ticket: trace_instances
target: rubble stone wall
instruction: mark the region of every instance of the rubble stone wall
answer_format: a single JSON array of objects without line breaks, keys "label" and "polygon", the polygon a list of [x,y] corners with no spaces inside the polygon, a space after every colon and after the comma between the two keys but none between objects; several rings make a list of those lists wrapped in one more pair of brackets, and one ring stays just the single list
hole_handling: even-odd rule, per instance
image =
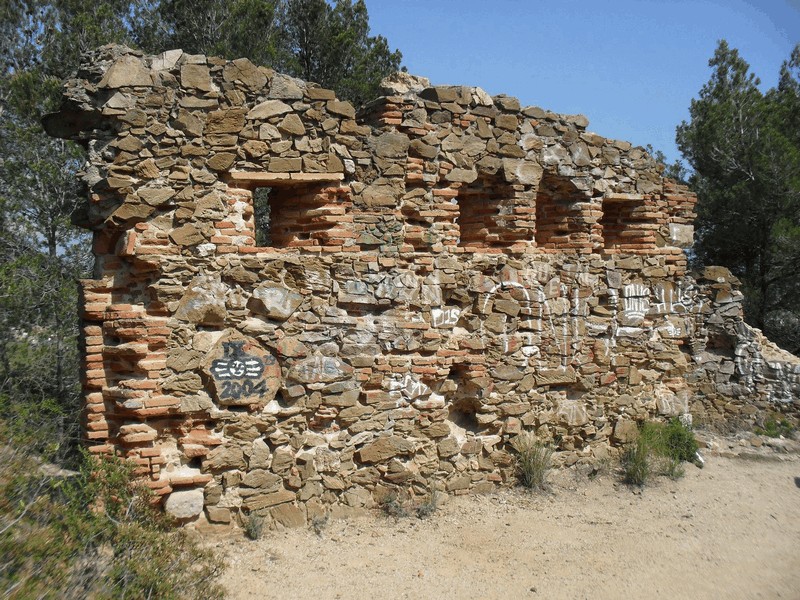
[{"label": "rubble stone wall", "polygon": [[[689,276],[683,249],[691,246],[694,194],[661,176],[660,168],[643,149],[590,133],[584,116],[559,115],[469,86],[432,87],[423,79],[401,74],[385,82],[385,95],[358,112],[332,92],[242,60],[229,61],[173,51],[150,57],[120,46],[107,46],[93,53],[66,86],[62,110],[44,121],[50,134],[82,141],[88,148],[86,209],[78,220],[94,232],[95,275],[81,283],[85,365],[86,435],[93,451],[119,454],[137,461],[139,473],[178,518],[230,522],[252,512],[291,526],[331,511],[341,514],[373,505],[388,493],[423,495],[433,486],[454,493],[486,490],[515,478],[510,440],[528,429],[558,448],[558,461],[567,465],[617,456],[645,419],[692,414],[696,422],[721,427],[752,423],[769,411],[797,412],[800,364],[744,324],[738,282],[723,268]],[[269,207],[269,224],[256,221],[257,203]],[[272,245],[257,247],[261,234]]]}]

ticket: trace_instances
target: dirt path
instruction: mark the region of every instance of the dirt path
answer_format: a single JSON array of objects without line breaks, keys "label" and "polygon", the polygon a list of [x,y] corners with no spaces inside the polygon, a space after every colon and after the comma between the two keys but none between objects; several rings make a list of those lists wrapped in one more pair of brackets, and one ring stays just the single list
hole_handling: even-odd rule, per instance
[{"label": "dirt path", "polygon": [[485,496],[451,498],[429,519],[395,519],[379,516],[328,523],[320,536],[306,529],[267,533],[257,543],[238,537],[218,541],[216,545],[228,556],[229,567],[222,581],[233,599],[340,599],[410,598],[553,599],[686,598],[701,599],[800,598],[800,458],[796,455],[765,461],[711,457],[703,471],[688,465],[685,478],[675,482],[663,478],[640,493],[617,483],[611,474],[590,481],[565,472],[555,474],[551,494],[533,496],[509,490]]}]

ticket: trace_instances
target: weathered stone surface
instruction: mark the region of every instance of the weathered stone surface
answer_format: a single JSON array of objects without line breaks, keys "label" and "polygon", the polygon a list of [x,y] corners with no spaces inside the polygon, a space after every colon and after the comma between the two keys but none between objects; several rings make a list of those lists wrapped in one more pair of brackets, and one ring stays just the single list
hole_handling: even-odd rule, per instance
[{"label": "weathered stone surface", "polygon": [[244,486],[252,488],[261,488],[266,489],[278,486],[282,481],[281,477],[273,473],[271,473],[262,469],[253,469],[252,463],[250,466],[252,470],[244,475],[241,482]]},{"label": "weathered stone surface", "polygon": [[266,100],[260,104],[256,104],[247,114],[247,118],[254,120],[266,119],[291,112],[292,107],[281,100]]},{"label": "weathered stone surface", "polygon": [[137,195],[148,204],[152,206],[161,206],[174,197],[176,192],[171,188],[139,188],[137,191]]},{"label": "weathered stone surface", "polygon": [[353,372],[353,368],[336,357],[320,356],[315,356],[295,364],[290,370],[288,376],[289,380],[297,381],[303,383],[327,383],[344,380],[350,377]]},{"label": "weathered stone surface", "polygon": [[258,90],[264,87],[267,82],[267,78],[261,70],[249,60],[245,58],[240,58],[227,63],[223,69],[223,77],[225,81],[240,82],[252,90]]},{"label": "weathered stone surface", "polygon": [[383,436],[368,444],[358,451],[358,457],[361,462],[366,463],[379,463],[395,456],[409,454],[413,453],[414,447],[414,443],[399,436]]},{"label": "weathered stone surface", "polygon": [[192,224],[186,224],[171,231],[169,235],[172,242],[180,246],[192,246],[204,242],[206,238],[203,234],[201,229],[197,226]]},{"label": "weathered stone surface", "polygon": [[277,523],[289,528],[296,528],[306,526],[305,512],[301,507],[291,504],[281,504],[272,509],[270,513]]},{"label": "weathered stone surface", "polygon": [[294,501],[296,497],[295,493],[289,490],[283,489],[275,492],[249,497],[243,503],[243,508],[250,511],[254,511],[279,505],[285,503]]},{"label": "weathered stone surface", "polygon": [[302,168],[302,159],[298,158],[271,158],[269,164],[269,171],[281,173],[284,172],[299,172]]},{"label": "weathered stone surface", "polygon": [[178,115],[174,122],[174,126],[178,129],[192,136],[198,136],[202,135],[204,127],[204,120],[188,110],[181,108],[179,110]]},{"label": "weathered stone surface", "polygon": [[211,91],[212,87],[209,69],[206,65],[196,64],[183,64],[180,69],[181,85],[187,88],[195,88],[202,91]]},{"label": "weathered stone surface", "polygon": [[276,73],[273,77],[271,82],[270,95],[275,98],[288,99],[302,99],[304,95],[303,88],[305,84],[295,79],[283,74]]},{"label": "weathered stone surface", "polygon": [[214,449],[203,463],[204,469],[213,472],[236,469],[244,469],[246,464],[243,452],[241,448],[231,444],[227,444]]},{"label": "weathered stone surface", "polygon": [[204,502],[204,495],[202,490],[197,489],[193,490],[177,491],[171,493],[166,500],[164,507],[167,514],[176,519],[181,520],[191,519],[199,515],[203,512]]},{"label": "weathered stone surface", "polygon": [[152,86],[152,79],[149,70],[138,57],[128,55],[120,57],[114,64],[112,64],[99,83],[98,87],[115,88],[119,88],[129,86]]},{"label": "weathered stone surface", "polygon": [[217,171],[226,171],[231,167],[236,157],[235,153],[227,152],[221,152],[215,154],[209,158],[206,164],[208,168]]},{"label": "weathered stone surface", "polygon": [[183,51],[179,49],[174,49],[163,52],[153,58],[151,66],[154,71],[165,70],[172,70],[178,62],[183,54]]},{"label": "weathered stone surface", "polygon": [[209,325],[223,324],[227,314],[225,303],[226,288],[220,281],[212,277],[201,276],[194,279],[182,297],[175,313],[176,318],[194,323]]},{"label": "weathered stone surface", "polygon": [[309,517],[370,508],[389,492],[416,498],[431,481],[453,493],[483,491],[512,478],[514,459],[508,441],[526,430],[558,443],[559,461],[568,465],[618,456],[643,421],[695,415],[707,424],[752,426],[774,412],[795,420],[800,410],[800,363],[744,324],[740,284],[727,270],[711,267],[690,277],[682,248],[691,242],[695,197],[686,187],[662,178],[658,164],[640,148],[585,131],[586,118],[554,113],[466,86],[438,86],[404,73],[386,80],[387,97],[367,104],[359,113],[329,90],[241,61],[170,52],[152,58],[109,45],[94,52],[65,89],[68,101],[61,112],[44,120],[48,131],[89,144],[88,163],[80,175],[89,193],[80,221],[94,232],[95,277],[81,282],[86,434],[95,451],[132,455],[158,495],[204,487],[209,521],[240,523],[251,510],[280,527],[300,525]]},{"label": "weathered stone surface", "polygon": [[623,444],[634,442],[638,437],[638,428],[635,422],[627,420],[620,420],[614,425],[613,436],[616,441]]},{"label": "weathered stone surface", "polygon": [[375,151],[377,156],[389,158],[401,158],[405,156],[410,144],[408,136],[404,134],[387,132],[379,136],[375,142]]},{"label": "weathered stone surface", "polygon": [[336,115],[340,115],[351,119],[355,117],[355,108],[348,102],[335,100],[331,99],[326,105],[326,109],[331,113]]},{"label": "weathered stone surface", "polygon": [[470,169],[464,169],[456,168],[446,175],[446,180],[453,182],[460,182],[471,183],[477,179],[477,171]]},{"label": "weathered stone surface", "polygon": [[269,318],[279,320],[287,320],[301,304],[303,300],[303,296],[282,286],[271,284],[263,284],[254,289],[252,297],[248,303],[248,308],[257,314],[261,314]]},{"label": "weathered stone surface", "polygon": [[228,109],[210,112],[207,117],[205,129],[206,134],[238,133],[243,128],[245,121],[245,110],[238,108]]},{"label": "weathered stone surface", "polygon": [[227,524],[232,520],[230,508],[225,508],[213,506],[206,507],[206,509],[208,520],[213,523]]},{"label": "weathered stone surface", "polygon": [[438,155],[439,151],[437,147],[430,145],[419,139],[415,139],[410,144],[410,149],[412,153],[430,159],[434,158]]},{"label": "weathered stone surface", "polygon": [[278,125],[278,129],[283,132],[292,135],[303,135],[305,132],[305,127],[302,121],[298,115],[293,113],[285,116],[282,121]]}]

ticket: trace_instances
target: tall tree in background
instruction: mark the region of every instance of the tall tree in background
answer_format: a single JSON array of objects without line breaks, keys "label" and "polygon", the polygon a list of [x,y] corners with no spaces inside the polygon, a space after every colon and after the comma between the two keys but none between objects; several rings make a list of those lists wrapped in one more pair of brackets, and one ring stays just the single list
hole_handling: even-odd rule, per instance
[{"label": "tall tree in background", "polygon": [[136,16],[132,24],[132,32],[136,45],[147,52],[157,53],[178,47],[191,54],[203,54],[234,59],[246,56],[257,65],[273,66],[281,55],[285,37],[282,28],[283,3],[279,0],[138,0],[133,3],[133,10]]},{"label": "tall tree in background", "polygon": [[721,41],[709,63],[714,72],[690,107],[691,120],[680,125],[677,131],[678,146],[694,172],[689,182],[699,195],[696,251],[698,263],[724,265],[742,280],[745,294],[745,317],[748,322],[764,330],[769,337],[790,351],[800,351],[800,279],[796,274],[800,258],[800,105],[800,44],[783,66],[779,86],[762,94],[759,88],[760,82],[736,50]]},{"label": "tall tree in background", "polygon": [[81,51],[111,40],[125,40],[125,2],[82,3],[77,0],[49,2],[6,0],[0,6],[2,25],[0,88],[0,322],[0,410],[7,421],[40,432],[65,426],[74,434],[79,394],[77,336],[78,327],[76,279],[87,274],[89,266],[88,236],[71,226],[70,217],[84,198],[75,175],[83,162],[83,150],[70,142],[49,138],[43,131],[40,121],[42,115],[57,106],[62,76],[75,68]]},{"label": "tall tree in background", "polygon": [[370,36],[368,12],[364,0],[213,0],[141,0],[134,8],[137,15],[133,27],[133,36],[138,45],[149,52],[158,52],[172,48],[181,48],[188,52],[234,58],[245,57],[260,65],[270,66],[279,71],[334,89],[340,97],[359,105],[377,96],[381,79],[399,68],[402,56],[399,51],[391,51],[386,39],[381,36]]},{"label": "tall tree in background", "polygon": [[359,105],[376,97],[381,79],[399,68],[402,56],[399,51],[390,51],[387,40],[381,36],[370,37],[367,9],[363,0],[337,0],[333,6],[322,0],[292,0],[287,2],[285,14],[285,28],[288,44],[285,68],[291,74],[336,90],[340,96]]},{"label": "tall tree in background", "polygon": [[401,53],[391,52],[385,38],[370,36],[366,5],[360,0],[133,0],[0,0],[0,422],[20,424],[46,441],[44,430],[68,423],[75,432],[79,402],[77,331],[78,327],[76,279],[88,275],[91,265],[88,234],[71,226],[70,219],[86,197],[78,184],[77,173],[84,161],[83,149],[70,142],[49,138],[42,130],[40,118],[59,104],[61,82],[79,66],[81,53],[110,42],[125,43],[151,53],[181,47],[186,51],[233,58],[246,57],[257,63],[320,83],[358,104],[376,95],[381,78],[399,68]]}]

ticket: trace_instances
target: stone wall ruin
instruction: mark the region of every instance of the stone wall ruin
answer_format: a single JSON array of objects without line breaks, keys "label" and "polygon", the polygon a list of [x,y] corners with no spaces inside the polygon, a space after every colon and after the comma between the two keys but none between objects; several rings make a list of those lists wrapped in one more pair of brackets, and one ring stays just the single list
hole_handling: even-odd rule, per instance
[{"label": "stone wall ruin", "polygon": [[[150,57],[121,46],[106,46],[91,54],[66,88],[62,110],[44,121],[50,134],[79,141],[88,148],[88,162],[82,174],[89,196],[80,224],[94,231],[95,274],[81,283],[85,379],[85,434],[93,452],[128,456],[174,516],[226,523],[254,513],[286,525],[372,506],[389,492],[424,496],[431,485],[452,493],[487,490],[514,479],[510,440],[526,429],[557,446],[559,463],[570,465],[616,456],[644,419],[691,414],[696,422],[721,427],[752,423],[767,411],[797,412],[800,364],[743,323],[739,283],[723,268],[687,275],[684,248],[691,246],[694,194],[661,176],[659,165],[642,149],[588,132],[585,116],[559,115],[472,87],[434,85],[402,73],[385,82],[385,95],[357,112],[333,92],[253,64],[170,51]],[[269,207],[269,223],[256,225],[254,193]],[[258,235],[270,240],[271,247],[257,247]]]}]

